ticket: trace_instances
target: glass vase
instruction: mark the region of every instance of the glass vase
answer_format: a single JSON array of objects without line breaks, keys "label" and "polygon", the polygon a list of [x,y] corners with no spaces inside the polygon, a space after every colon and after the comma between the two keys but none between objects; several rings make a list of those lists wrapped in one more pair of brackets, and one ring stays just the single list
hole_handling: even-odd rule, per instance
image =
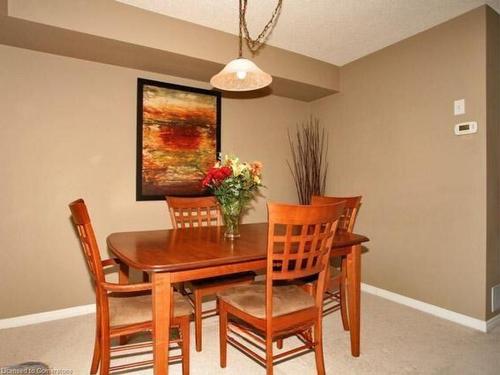
[{"label": "glass vase", "polygon": [[229,239],[234,239],[240,237],[239,228],[240,218],[241,220],[242,205],[239,200],[234,200],[236,201],[227,202],[223,205],[221,205],[221,212],[225,227],[225,231],[224,236]]}]

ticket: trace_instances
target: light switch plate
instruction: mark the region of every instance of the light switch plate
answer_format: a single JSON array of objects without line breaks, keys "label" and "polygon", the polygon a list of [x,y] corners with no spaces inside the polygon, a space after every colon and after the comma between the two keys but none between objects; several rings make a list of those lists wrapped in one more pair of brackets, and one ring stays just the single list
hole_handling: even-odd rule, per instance
[{"label": "light switch plate", "polygon": [[461,99],[459,100],[455,100],[454,103],[454,115],[460,115],[465,114],[465,99]]}]

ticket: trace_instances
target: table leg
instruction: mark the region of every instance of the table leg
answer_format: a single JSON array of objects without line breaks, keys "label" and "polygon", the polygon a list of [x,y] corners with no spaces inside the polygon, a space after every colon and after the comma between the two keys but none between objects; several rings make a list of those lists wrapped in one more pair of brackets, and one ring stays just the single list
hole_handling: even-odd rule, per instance
[{"label": "table leg", "polygon": [[152,274],[153,324],[153,349],[154,371],[155,375],[168,375],[168,356],[170,325],[170,315],[172,299],[171,273],[152,273]]},{"label": "table leg", "polygon": [[118,271],[119,279],[119,284],[128,284],[129,282],[129,267],[128,265],[124,263],[120,263],[119,266],[119,273]]},{"label": "table leg", "polygon": [[352,246],[350,253],[347,256],[347,286],[348,290],[347,294],[348,304],[348,311],[350,328],[351,348],[351,352],[354,357],[359,357],[360,353],[360,301],[361,267],[361,246],[359,245]]},{"label": "table leg", "polygon": [[[129,284],[129,266],[124,263],[121,262],[119,265],[119,274],[118,272],[119,278],[119,284]],[[126,345],[128,341],[128,339],[126,335],[119,337],[119,345]]]}]

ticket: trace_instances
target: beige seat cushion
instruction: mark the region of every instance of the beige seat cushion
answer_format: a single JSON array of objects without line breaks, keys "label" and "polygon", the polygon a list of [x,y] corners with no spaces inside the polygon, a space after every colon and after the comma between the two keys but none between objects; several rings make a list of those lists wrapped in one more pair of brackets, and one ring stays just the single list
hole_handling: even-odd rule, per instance
[{"label": "beige seat cushion", "polygon": [[207,278],[198,280],[191,281],[186,283],[186,286],[193,288],[210,288],[220,286],[222,287],[228,284],[242,282],[248,282],[252,281],[255,277],[255,272],[243,272],[245,273],[240,273],[224,276]]},{"label": "beige seat cushion", "polygon": [[[223,301],[253,316],[261,319],[265,318],[265,283],[254,283],[249,285],[244,285],[232,287],[218,293],[218,295]],[[273,317],[276,317],[312,307],[314,306],[314,298],[302,289],[296,285],[282,285],[273,287]]]},{"label": "beige seat cushion", "polygon": [[[150,293],[136,293],[131,296],[130,294],[117,294],[113,293],[109,295],[110,323],[111,326],[118,326],[149,321],[152,321],[152,298]],[[177,317],[189,315],[193,312],[192,306],[186,298],[180,294],[175,292],[174,295],[174,316]]]}]

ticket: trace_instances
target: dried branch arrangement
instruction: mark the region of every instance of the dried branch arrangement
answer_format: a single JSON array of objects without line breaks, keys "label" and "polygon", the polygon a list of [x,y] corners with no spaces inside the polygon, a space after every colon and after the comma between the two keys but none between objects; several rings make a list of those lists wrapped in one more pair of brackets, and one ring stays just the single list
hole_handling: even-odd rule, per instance
[{"label": "dried branch arrangement", "polygon": [[324,195],[328,165],[327,159],[328,149],[328,135],[324,128],[320,128],[319,120],[311,118],[297,127],[294,140],[288,131],[288,135],[292,156],[292,164],[287,159],[287,163],[294,179],[300,204],[309,204],[312,195]]}]

